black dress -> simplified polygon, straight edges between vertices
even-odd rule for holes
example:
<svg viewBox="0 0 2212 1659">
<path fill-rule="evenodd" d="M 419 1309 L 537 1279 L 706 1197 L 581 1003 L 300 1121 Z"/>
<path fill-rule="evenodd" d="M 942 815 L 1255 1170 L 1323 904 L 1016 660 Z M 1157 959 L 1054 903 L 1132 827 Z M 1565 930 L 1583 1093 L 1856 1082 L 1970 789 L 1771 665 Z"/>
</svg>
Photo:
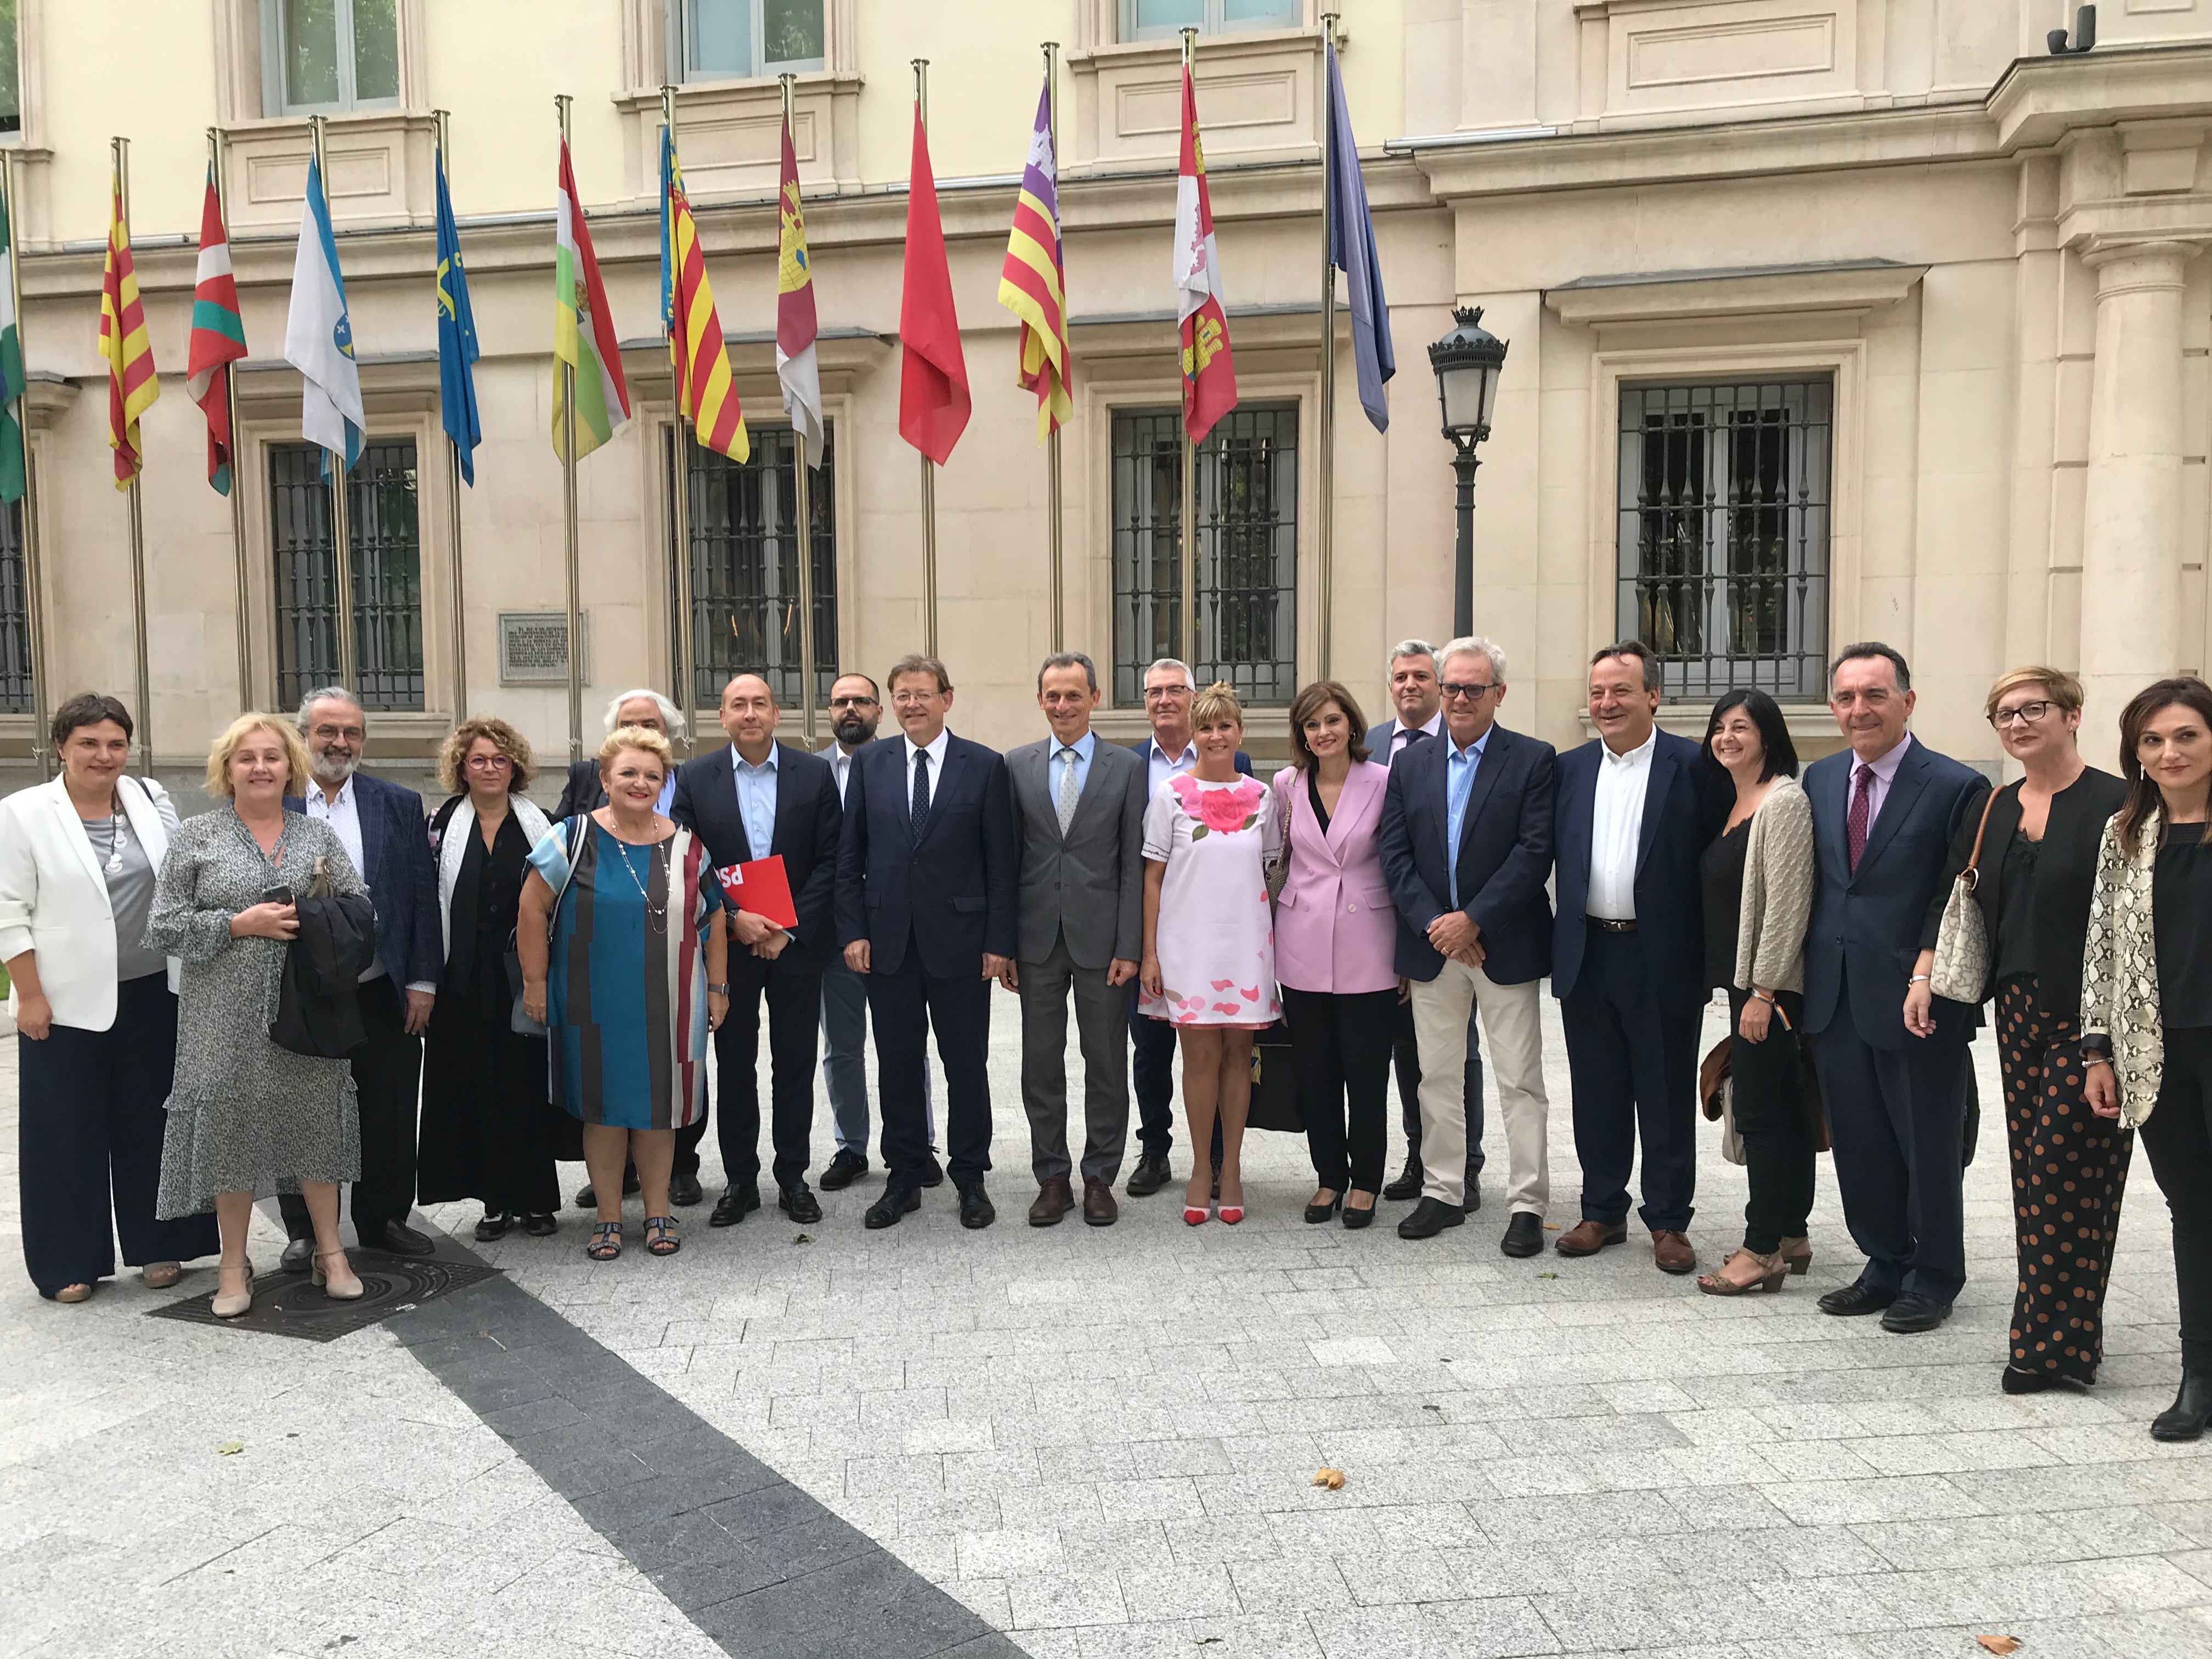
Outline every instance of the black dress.
<svg viewBox="0 0 2212 1659">
<path fill-rule="evenodd" d="M 559 1209 L 556 1158 L 575 1158 L 581 1149 L 562 1144 L 576 1139 L 572 1121 L 549 1103 L 547 1039 L 514 1032 L 511 1023 L 516 987 L 509 984 L 506 957 L 527 867 L 528 837 L 512 811 L 501 824 L 489 854 L 478 827 L 472 823 L 453 895 L 449 949 L 425 1041 L 418 1177 L 418 1198 L 424 1205 L 477 1198 L 489 1213 L 548 1214 Z"/>
</svg>

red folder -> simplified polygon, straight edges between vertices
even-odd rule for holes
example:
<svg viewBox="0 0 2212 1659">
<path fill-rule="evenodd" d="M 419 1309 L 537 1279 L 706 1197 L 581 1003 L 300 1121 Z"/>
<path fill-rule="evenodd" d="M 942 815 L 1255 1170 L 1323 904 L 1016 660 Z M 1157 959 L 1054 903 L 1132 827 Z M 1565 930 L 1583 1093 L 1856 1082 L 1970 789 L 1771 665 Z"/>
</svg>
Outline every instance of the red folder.
<svg viewBox="0 0 2212 1659">
<path fill-rule="evenodd" d="M 789 931 L 796 928 L 797 918 L 783 860 L 779 854 L 714 869 L 726 900 L 732 907 L 762 917 Z"/>
</svg>

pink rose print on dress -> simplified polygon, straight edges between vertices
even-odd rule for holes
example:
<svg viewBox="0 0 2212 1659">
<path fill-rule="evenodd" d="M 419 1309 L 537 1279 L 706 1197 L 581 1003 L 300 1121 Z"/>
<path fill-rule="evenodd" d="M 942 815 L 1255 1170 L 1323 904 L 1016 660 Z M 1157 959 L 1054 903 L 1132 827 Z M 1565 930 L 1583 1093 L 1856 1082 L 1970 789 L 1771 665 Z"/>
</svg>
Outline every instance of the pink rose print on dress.
<svg viewBox="0 0 2212 1659">
<path fill-rule="evenodd" d="M 1218 1002 L 1212 1005 L 1212 1011 L 1225 1015 L 1234 1015 L 1242 1012 L 1242 1004 L 1225 1002 Z"/>
<path fill-rule="evenodd" d="M 1186 773 L 1170 781 L 1184 811 L 1208 831 L 1234 833 L 1252 826 L 1256 821 L 1256 810 L 1266 787 L 1249 780 L 1232 788 L 1206 789 Z"/>
</svg>

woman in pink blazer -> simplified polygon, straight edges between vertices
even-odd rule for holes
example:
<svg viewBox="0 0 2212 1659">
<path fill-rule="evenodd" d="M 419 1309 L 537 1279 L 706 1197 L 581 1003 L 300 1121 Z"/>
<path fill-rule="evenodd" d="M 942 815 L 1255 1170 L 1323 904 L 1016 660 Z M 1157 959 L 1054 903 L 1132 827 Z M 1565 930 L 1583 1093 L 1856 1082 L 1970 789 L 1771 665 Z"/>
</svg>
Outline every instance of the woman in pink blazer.
<svg viewBox="0 0 2212 1659">
<path fill-rule="evenodd" d="M 1276 969 L 1297 1071 L 1300 1103 L 1319 1188 L 1304 1215 L 1307 1223 L 1326 1223 L 1341 1205 L 1344 1226 L 1357 1229 L 1371 1224 L 1386 1151 L 1386 1098 L 1399 981 L 1395 970 L 1395 920 L 1379 857 L 1376 838 L 1389 770 L 1367 759 L 1364 718 L 1349 691 L 1339 683 L 1324 680 L 1304 688 L 1289 714 L 1295 763 L 1273 778 L 1286 833 L 1287 874 L 1279 898 L 1275 926 Z"/>
</svg>

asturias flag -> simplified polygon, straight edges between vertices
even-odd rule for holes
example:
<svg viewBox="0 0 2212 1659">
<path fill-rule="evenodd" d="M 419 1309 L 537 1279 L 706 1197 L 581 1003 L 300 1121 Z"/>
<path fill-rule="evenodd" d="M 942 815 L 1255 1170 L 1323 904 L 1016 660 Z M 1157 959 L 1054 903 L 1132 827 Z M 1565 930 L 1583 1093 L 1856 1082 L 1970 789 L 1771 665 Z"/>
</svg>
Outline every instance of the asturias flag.
<svg viewBox="0 0 2212 1659">
<path fill-rule="evenodd" d="M 298 243 L 283 356 L 302 376 L 302 435 L 327 452 L 341 454 L 349 471 L 358 461 L 366 422 L 346 301 L 319 167 L 311 157 Z"/>
<path fill-rule="evenodd" d="M 1237 392 L 1210 204 L 1202 160 L 1191 72 L 1185 67 L 1182 85 L 1182 126 L 1176 204 L 1174 286 L 1179 290 L 1184 423 L 1193 444 L 1201 443 L 1217 421 L 1237 405 Z"/>
<path fill-rule="evenodd" d="M 228 394 L 230 364 L 248 356 L 215 174 L 211 164 L 205 186 L 188 351 L 187 393 L 203 411 L 207 428 L 207 476 L 211 487 L 227 496 L 232 486 L 234 445 Z"/>
<path fill-rule="evenodd" d="M 919 101 L 915 111 L 900 326 L 902 366 L 899 429 L 902 437 L 939 465 L 945 464 L 970 417 L 971 402 L 924 125 Z"/>
<path fill-rule="evenodd" d="M 750 457 L 750 439 L 729 367 L 725 340 L 682 177 L 672 129 L 662 126 L 660 258 L 662 322 L 669 343 L 679 413 L 690 418 L 697 440 L 708 449 L 742 463 Z"/>
<path fill-rule="evenodd" d="M 1331 168 L 1325 186 L 1330 196 L 1330 265 L 1346 273 L 1358 391 L 1363 407 L 1377 431 L 1388 429 L 1389 412 L 1384 384 L 1395 375 L 1395 356 L 1389 335 L 1388 307 L 1379 272 L 1372 222 L 1341 82 L 1334 40 L 1326 46 Z"/>
<path fill-rule="evenodd" d="M 19 331 L 14 307 L 12 275 L 12 237 L 6 202 L 0 200 L 0 503 L 21 500 L 26 489 L 23 434 L 16 406 L 27 389 Z"/>
<path fill-rule="evenodd" d="M 437 329 L 442 425 L 453 447 L 464 481 L 473 486 L 473 452 L 483 438 L 472 370 L 480 353 L 441 149 L 435 157 Z"/>
<path fill-rule="evenodd" d="M 629 418 L 630 410 L 620 363 L 619 343 L 575 186 L 568 143 L 562 139 L 559 151 L 556 223 L 555 367 L 551 434 L 556 456 L 562 455 L 565 398 L 562 365 L 575 370 L 576 458 L 580 459 L 608 441 L 615 426 Z"/>
<path fill-rule="evenodd" d="M 1017 384 L 1036 397 L 1039 441 L 1069 418 L 1073 409 L 1069 381 L 1072 359 L 1066 331 L 1064 264 L 1056 204 L 1056 161 L 1050 125 L 1050 89 L 1041 96 L 998 292 L 999 303 L 1020 319 Z"/>
<path fill-rule="evenodd" d="M 779 197 L 780 237 L 776 357 L 783 404 L 797 430 L 806 438 L 809 465 L 818 468 L 822 459 L 823 421 L 817 351 L 817 322 L 799 183 L 788 118 L 782 125 L 781 181 Z"/>
<path fill-rule="evenodd" d="M 131 256 L 119 173 L 111 176 L 112 215 L 103 281 L 100 331 L 100 354 L 109 366 L 109 441 L 114 453 L 114 474 L 118 489 L 125 489 L 141 471 L 140 418 L 158 396 L 160 389 Z"/>
</svg>

